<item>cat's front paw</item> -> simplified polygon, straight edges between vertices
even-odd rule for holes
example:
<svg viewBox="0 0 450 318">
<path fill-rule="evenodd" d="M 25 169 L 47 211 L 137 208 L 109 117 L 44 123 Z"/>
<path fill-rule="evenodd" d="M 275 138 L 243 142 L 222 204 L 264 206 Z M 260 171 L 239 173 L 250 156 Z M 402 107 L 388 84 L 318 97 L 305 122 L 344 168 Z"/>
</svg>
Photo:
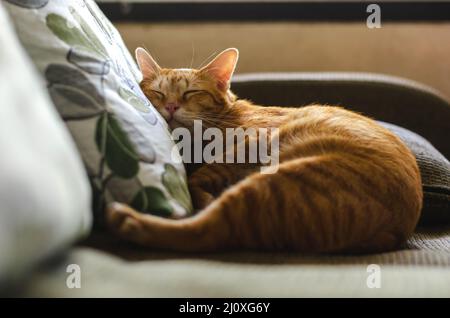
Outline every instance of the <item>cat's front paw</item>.
<svg viewBox="0 0 450 318">
<path fill-rule="evenodd" d="M 138 216 L 138 212 L 134 211 L 131 207 L 120 203 L 115 202 L 108 205 L 105 211 L 106 223 L 109 229 L 114 233 L 120 237 L 124 239 L 136 242 L 140 240 L 140 237 L 143 230 L 141 223 Z"/>
<path fill-rule="evenodd" d="M 193 203 L 194 209 L 197 211 L 201 210 L 208 206 L 215 199 L 213 195 L 211 193 L 207 192 L 202 189 L 198 187 L 192 187 L 190 193 L 191 191 L 191 195 Z"/>
</svg>

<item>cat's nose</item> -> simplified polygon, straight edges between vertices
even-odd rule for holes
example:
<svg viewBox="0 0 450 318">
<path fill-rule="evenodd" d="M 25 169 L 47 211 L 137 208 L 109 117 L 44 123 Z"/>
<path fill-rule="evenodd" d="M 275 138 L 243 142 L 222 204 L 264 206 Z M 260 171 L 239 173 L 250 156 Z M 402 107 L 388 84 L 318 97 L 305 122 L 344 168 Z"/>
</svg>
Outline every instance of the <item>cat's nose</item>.
<svg viewBox="0 0 450 318">
<path fill-rule="evenodd" d="M 165 108 L 169 114 L 173 115 L 177 109 L 178 110 L 180 107 L 180 105 L 176 103 L 167 103 L 165 106 Z"/>
</svg>

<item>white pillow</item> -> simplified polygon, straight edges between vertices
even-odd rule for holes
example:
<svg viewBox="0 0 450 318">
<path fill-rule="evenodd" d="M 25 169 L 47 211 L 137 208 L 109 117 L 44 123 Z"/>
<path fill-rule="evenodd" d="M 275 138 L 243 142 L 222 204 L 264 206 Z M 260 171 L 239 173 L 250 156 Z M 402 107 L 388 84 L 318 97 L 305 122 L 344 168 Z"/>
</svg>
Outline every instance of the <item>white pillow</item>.
<svg viewBox="0 0 450 318">
<path fill-rule="evenodd" d="M 142 212 L 169 217 L 185 217 L 193 211 L 186 181 L 186 174 L 179 154 L 172 151 L 175 147 L 165 122 L 146 98 L 139 86 L 141 75 L 117 31 L 92 0 L 38 0 L 34 1 L 8 0 L 5 5 L 15 24 L 20 40 L 47 81 L 50 96 L 72 134 L 80 152 L 89 175 L 94 194 L 95 212 L 102 213 L 105 202 L 116 201 L 126 202 Z"/>
<path fill-rule="evenodd" d="M 67 246 L 75 240 L 87 234 L 91 227 L 91 192 L 86 174 L 72 138 L 60 118 L 47 94 L 44 82 L 38 75 L 19 43 L 2 4 L 0 3 L 0 147 L 1 151 L 0 160 L 0 282 L 12 282 L 45 258 Z"/>
</svg>

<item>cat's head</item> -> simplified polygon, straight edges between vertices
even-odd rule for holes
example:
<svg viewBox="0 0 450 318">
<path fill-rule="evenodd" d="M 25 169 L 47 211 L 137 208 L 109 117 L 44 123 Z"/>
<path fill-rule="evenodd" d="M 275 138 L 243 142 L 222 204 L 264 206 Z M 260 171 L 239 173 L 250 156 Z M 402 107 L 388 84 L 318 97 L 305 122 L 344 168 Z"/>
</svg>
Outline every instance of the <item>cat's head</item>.
<svg viewBox="0 0 450 318">
<path fill-rule="evenodd" d="M 207 65 L 200 69 L 175 69 L 161 68 L 148 52 L 139 47 L 136 51 L 136 58 L 143 77 L 140 86 L 147 97 L 172 128 L 185 127 L 192 128 L 194 119 L 209 120 L 213 118 L 219 118 L 220 114 L 226 112 L 236 97 L 230 92 L 230 81 L 238 59 L 238 50 L 233 48 L 228 49 L 220 53 Z"/>
</svg>

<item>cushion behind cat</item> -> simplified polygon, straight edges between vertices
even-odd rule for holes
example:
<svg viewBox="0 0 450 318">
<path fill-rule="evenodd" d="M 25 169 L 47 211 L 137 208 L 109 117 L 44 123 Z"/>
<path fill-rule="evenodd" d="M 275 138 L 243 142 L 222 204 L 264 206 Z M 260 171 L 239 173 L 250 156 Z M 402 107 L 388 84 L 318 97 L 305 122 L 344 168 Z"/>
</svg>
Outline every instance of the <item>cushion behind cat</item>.
<svg viewBox="0 0 450 318">
<path fill-rule="evenodd" d="M 144 96 L 138 84 L 141 75 L 117 31 L 98 8 L 94 1 L 59 1 L 21 1 L 15 0 L 5 4 L 13 19 L 21 41 L 47 81 L 50 94 L 57 108 L 70 130 L 82 155 L 94 192 L 94 209 L 102 212 L 104 203 L 115 200 L 128 203 L 141 211 L 169 217 L 182 217 L 191 213 L 191 200 L 187 189 L 184 168 L 179 158 L 171 156 L 174 145 L 164 121 Z"/>
</svg>

